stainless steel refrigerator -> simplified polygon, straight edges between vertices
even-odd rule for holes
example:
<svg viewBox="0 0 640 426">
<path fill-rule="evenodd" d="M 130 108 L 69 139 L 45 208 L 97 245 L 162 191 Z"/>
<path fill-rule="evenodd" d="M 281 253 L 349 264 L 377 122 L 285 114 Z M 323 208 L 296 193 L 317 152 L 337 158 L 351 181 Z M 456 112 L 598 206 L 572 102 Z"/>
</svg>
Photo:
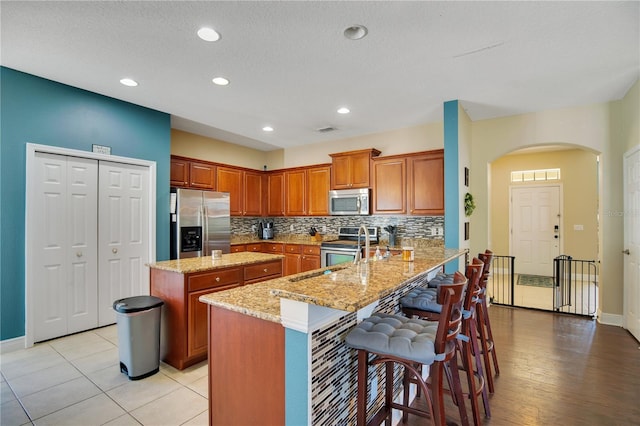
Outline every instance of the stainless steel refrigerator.
<svg viewBox="0 0 640 426">
<path fill-rule="evenodd" d="M 213 250 L 220 250 L 224 253 L 230 253 L 230 214 L 229 193 L 175 188 L 171 188 L 170 222 L 171 226 L 170 236 L 171 240 L 171 247 L 170 258 L 175 259 L 205 256 L 210 256 Z"/>
</svg>

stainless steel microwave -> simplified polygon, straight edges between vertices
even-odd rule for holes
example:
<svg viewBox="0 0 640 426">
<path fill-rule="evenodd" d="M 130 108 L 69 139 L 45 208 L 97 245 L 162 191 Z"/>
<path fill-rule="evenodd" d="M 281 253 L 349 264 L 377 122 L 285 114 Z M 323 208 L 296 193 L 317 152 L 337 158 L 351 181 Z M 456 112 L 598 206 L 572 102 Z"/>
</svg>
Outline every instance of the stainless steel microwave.
<svg viewBox="0 0 640 426">
<path fill-rule="evenodd" d="M 333 190 L 329 191 L 329 209 L 330 215 L 370 215 L 370 191 L 367 187 L 360 189 Z"/>
</svg>

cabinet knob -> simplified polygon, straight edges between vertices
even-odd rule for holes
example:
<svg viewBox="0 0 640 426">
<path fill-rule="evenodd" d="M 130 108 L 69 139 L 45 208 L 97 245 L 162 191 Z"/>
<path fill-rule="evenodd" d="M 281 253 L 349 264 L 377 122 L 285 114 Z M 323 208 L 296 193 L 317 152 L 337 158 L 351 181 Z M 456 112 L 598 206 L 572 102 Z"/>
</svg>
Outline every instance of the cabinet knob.
<svg viewBox="0 0 640 426">
<path fill-rule="evenodd" d="M 263 270 L 265 273 L 269 271 L 267 270 L 269 269 L 265 268 Z"/>
<path fill-rule="evenodd" d="M 76 256 L 79 258 L 83 256 L 83 253 L 79 251 L 79 252 L 76 253 Z"/>
<path fill-rule="evenodd" d="M 216 277 L 215 281 L 216 279 L 216 282 L 218 282 L 220 281 L 220 277 Z"/>
</svg>

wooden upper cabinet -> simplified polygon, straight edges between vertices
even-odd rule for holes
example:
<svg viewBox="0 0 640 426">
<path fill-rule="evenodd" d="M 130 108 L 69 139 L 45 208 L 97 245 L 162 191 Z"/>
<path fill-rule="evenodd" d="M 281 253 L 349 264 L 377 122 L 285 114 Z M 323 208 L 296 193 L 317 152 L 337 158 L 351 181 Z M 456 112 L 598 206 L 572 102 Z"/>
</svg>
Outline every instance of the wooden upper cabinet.
<svg viewBox="0 0 640 426">
<path fill-rule="evenodd" d="M 189 187 L 193 188 L 211 190 L 216 190 L 215 171 L 215 166 L 210 164 L 195 162 L 190 162 L 189 183 Z"/>
<path fill-rule="evenodd" d="M 301 216 L 306 215 L 306 202 L 305 198 L 306 194 L 306 182 L 307 184 L 306 170 L 302 169 L 303 170 L 297 170 L 285 171 L 284 175 L 285 179 L 285 216 Z"/>
<path fill-rule="evenodd" d="M 189 171 L 190 163 L 189 161 L 175 158 L 171 158 L 170 165 L 170 185 L 177 187 L 187 187 L 189 183 Z"/>
<path fill-rule="evenodd" d="M 216 169 L 215 165 L 204 162 L 194 161 L 187 158 L 177 157 L 172 156 L 170 162 L 170 182 L 171 186 L 187 188 L 192 188 L 208 190 L 215 190 L 216 185 L 215 177 Z"/>
<path fill-rule="evenodd" d="M 307 169 L 307 195 L 306 197 L 307 215 L 316 216 L 328 216 L 329 214 L 328 193 L 330 189 L 331 173 L 331 166 L 322 166 L 320 167 L 311 167 Z"/>
<path fill-rule="evenodd" d="M 265 178 L 262 172 L 256 172 L 244 171 L 244 189 L 243 197 L 244 205 L 243 216 L 262 216 L 264 211 L 263 182 Z"/>
<path fill-rule="evenodd" d="M 284 172 L 270 172 L 267 177 L 267 215 L 272 216 L 280 216 L 284 215 Z"/>
<path fill-rule="evenodd" d="M 224 192 L 229 192 L 230 196 L 230 214 L 233 216 L 239 216 L 243 215 L 243 199 L 244 195 L 243 174 L 243 170 L 217 166 L 217 191 Z"/>
<path fill-rule="evenodd" d="M 390 157 L 381 159 L 374 159 L 372 162 L 373 189 L 372 194 L 373 214 L 406 214 L 406 183 L 407 179 L 406 166 L 406 159 L 403 157 Z"/>
<path fill-rule="evenodd" d="M 329 154 L 332 158 L 331 179 L 331 189 L 368 188 L 370 185 L 370 163 L 371 159 L 379 155 L 380 151 L 373 149 L 360 150 L 334 154 Z"/>
<path fill-rule="evenodd" d="M 408 182 L 408 202 L 409 214 L 416 215 L 444 215 L 444 150 L 436 150 L 414 156 L 407 156 Z"/>
</svg>

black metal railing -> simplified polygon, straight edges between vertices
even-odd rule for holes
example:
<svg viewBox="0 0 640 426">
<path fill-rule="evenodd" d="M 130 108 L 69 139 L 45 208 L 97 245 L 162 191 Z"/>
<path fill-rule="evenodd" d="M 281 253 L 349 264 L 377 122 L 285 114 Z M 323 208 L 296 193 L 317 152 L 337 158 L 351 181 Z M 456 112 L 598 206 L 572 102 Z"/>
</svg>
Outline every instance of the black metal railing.
<svg viewBox="0 0 640 426">
<path fill-rule="evenodd" d="M 598 282 L 598 277 L 597 262 L 593 260 L 577 260 L 567 255 L 562 255 L 554 258 L 554 298 L 553 302 L 554 310 L 558 312 L 568 313 L 596 318 L 597 312 Z"/>
<path fill-rule="evenodd" d="M 487 289 L 490 302 L 496 304 L 514 306 L 514 268 L 515 256 L 507 256 L 493 255 L 491 267 L 491 273 L 489 276 L 488 289 Z"/>
</svg>

